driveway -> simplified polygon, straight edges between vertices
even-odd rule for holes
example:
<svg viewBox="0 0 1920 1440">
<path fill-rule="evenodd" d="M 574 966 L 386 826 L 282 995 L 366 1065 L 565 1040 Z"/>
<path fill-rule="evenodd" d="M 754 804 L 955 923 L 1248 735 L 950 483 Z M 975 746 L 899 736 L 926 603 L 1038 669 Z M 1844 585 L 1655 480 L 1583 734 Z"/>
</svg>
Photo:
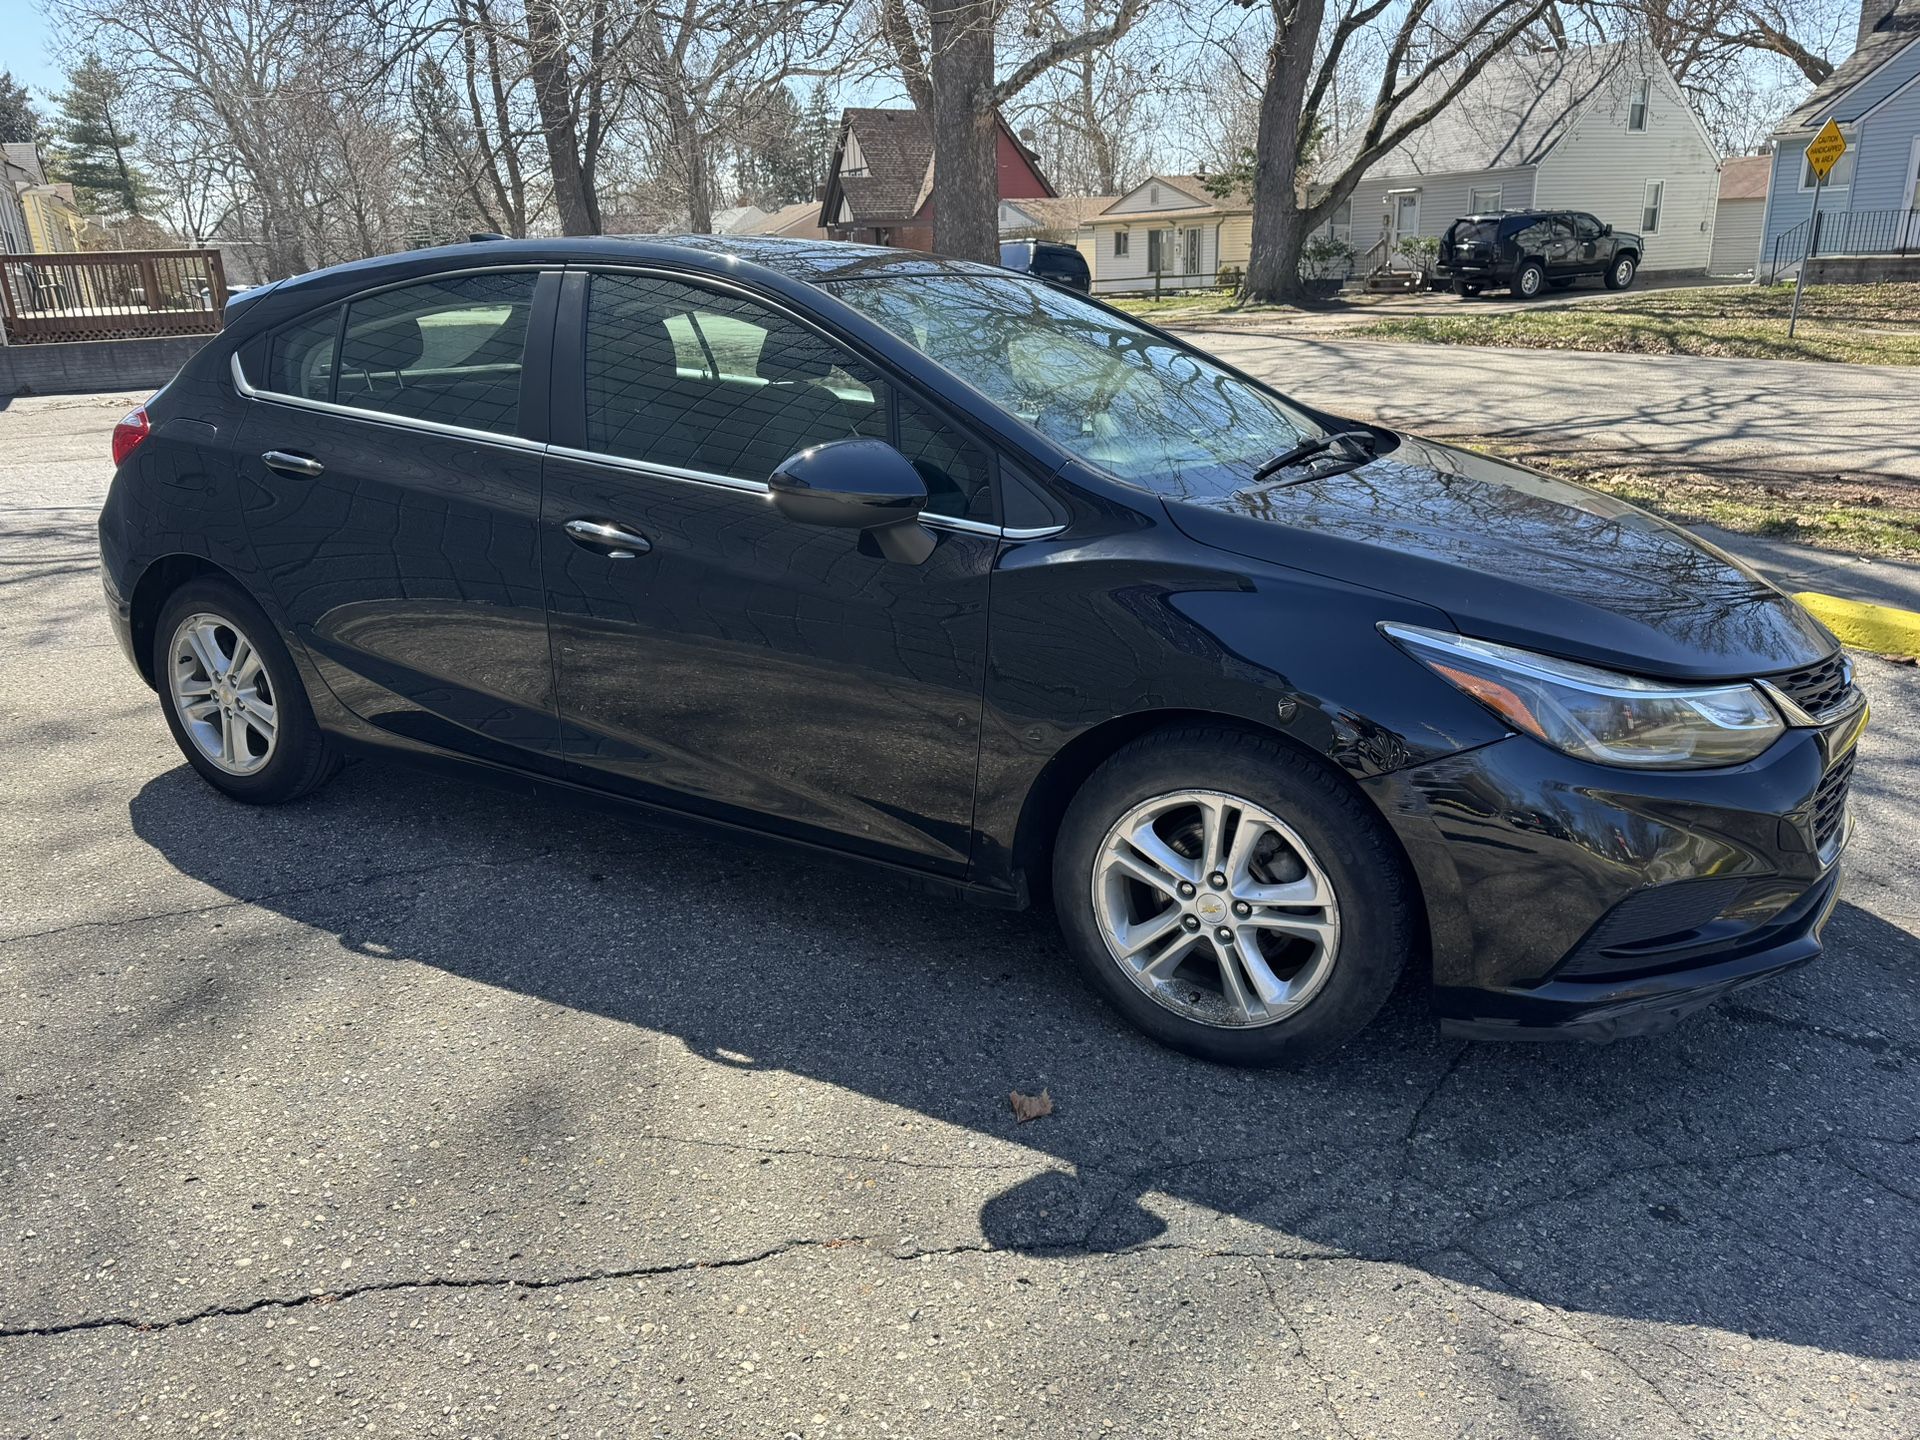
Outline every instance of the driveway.
<svg viewBox="0 0 1920 1440">
<path fill-rule="evenodd" d="M 1542 449 L 1613 453 L 1641 468 L 1730 469 L 1749 475 L 1876 477 L 1920 482 L 1920 447 L 1914 440 L 1914 417 L 1920 414 L 1920 369 L 1674 356 L 1621 355 L 1195 331 L 1194 342 L 1295 396 L 1336 411 L 1439 437 L 1475 435 Z"/>
<path fill-rule="evenodd" d="M 116 403 L 75 399 L 0 407 L 0 848 L 0 1433 L 39 1436 L 235 1434 L 797 1436 L 1885 1437 L 1920 1434 L 1920 827 L 1920 714 L 1912 670 L 1861 662 L 1877 708 L 1857 786 L 1860 833 L 1826 958 L 1655 1038 L 1603 1048 L 1516 1048 L 1442 1040 L 1409 986 L 1362 1039 L 1308 1074 L 1228 1073 L 1158 1050 L 1103 1012 L 1068 974 L 1047 922 L 930 899 L 818 856 L 572 808 L 549 796 L 363 762 L 306 804 L 264 812 L 222 801 L 187 770 L 102 618 L 91 531 Z M 1048 1088 L 1055 1114 L 1017 1126 L 1006 1095 Z"/>
</svg>

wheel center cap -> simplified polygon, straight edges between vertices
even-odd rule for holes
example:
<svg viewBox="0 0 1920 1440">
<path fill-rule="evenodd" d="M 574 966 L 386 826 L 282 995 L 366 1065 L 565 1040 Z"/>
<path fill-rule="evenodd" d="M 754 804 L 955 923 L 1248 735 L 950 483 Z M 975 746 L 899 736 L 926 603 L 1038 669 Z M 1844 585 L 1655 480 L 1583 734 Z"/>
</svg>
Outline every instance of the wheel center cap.
<svg viewBox="0 0 1920 1440">
<path fill-rule="evenodd" d="M 1208 923 L 1216 923 L 1225 919 L 1227 912 L 1227 903 L 1223 897 L 1215 893 L 1206 892 L 1199 895 L 1195 903 L 1195 910 L 1199 917 Z"/>
</svg>

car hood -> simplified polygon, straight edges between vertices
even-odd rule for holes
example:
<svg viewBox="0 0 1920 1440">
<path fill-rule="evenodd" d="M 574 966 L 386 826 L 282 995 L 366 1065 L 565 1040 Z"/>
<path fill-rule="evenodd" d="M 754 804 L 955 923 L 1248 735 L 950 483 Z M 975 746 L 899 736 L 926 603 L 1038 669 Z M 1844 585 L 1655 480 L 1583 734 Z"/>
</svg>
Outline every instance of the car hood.
<svg viewBox="0 0 1920 1440">
<path fill-rule="evenodd" d="M 1805 664 L 1831 653 L 1838 642 L 1800 606 L 1732 557 L 1675 526 L 1613 497 L 1459 449 L 1402 436 L 1392 450 L 1356 470 L 1302 483 L 1264 482 L 1212 497 L 1167 501 L 1172 520 L 1188 537 L 1210 546 L 1386 592 L 1444 610 L 1461 632 L 1621 669 L 1679 679 L 1716 679 L 1764 674 Z"/>
</svg>

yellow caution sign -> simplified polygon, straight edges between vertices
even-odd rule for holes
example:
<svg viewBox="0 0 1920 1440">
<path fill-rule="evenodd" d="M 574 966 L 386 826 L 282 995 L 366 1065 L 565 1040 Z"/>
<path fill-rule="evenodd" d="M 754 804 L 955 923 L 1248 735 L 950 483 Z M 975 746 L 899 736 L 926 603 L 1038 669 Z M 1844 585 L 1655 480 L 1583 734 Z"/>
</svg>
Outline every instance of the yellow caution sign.
<svg viewBox="0 0 1920 1440">
<path fill-rule="evenodd" d="M 1827 180 L 1833 168 L 1848 149 L 1847 143 L 1836 123 L 1830 119 L 1807 148 L 1807 160 L 1818 181 Z"/>
</svg>

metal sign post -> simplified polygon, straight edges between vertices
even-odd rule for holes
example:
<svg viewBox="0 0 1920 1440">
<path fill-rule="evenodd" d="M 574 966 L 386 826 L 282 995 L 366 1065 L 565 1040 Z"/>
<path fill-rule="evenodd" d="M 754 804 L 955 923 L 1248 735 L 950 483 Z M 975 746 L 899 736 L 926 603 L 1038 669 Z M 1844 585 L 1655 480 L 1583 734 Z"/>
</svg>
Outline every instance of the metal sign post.
<svg viewBox="0 0 1920 1440">
<path fill-rule="evenodd" d="M 1822 213 L 1819 206 L 1821 192 L 1835 165 L 1848 148 L 1845 139 L 1834 120 L 1830 119 L 1807 148 L 1806 154 L 1808 163 L 1815 173 L 1816 183 L 1813 189 L 1808 246 L 1797 275 L 1790 313 L 1788 337 L 1794 336 L 1809 261 L 1817 254 L 1822 224 Z"/>
</svg>

